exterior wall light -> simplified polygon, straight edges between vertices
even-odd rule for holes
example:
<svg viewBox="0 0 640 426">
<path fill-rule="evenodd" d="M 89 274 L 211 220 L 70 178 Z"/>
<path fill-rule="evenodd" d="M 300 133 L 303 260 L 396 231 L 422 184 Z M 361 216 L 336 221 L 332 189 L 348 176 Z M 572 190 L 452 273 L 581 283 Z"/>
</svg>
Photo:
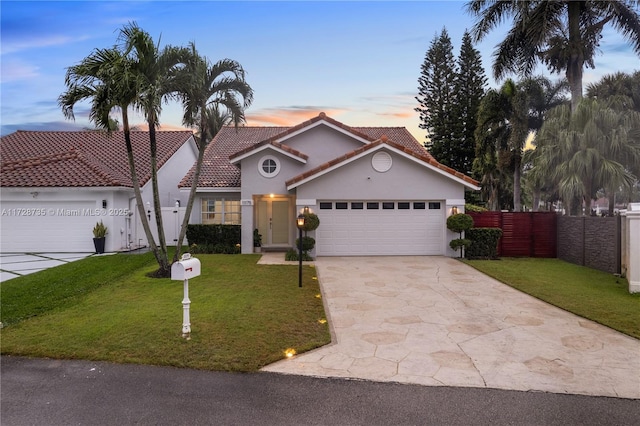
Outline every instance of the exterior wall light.
<svg viewBox="0 0 640 426">
<path fill-rule="evenodd" d="M 457 206 L 453 206 L 452 209 L 452 215 L 458 214 L 458 208 Z"/>
</svg>

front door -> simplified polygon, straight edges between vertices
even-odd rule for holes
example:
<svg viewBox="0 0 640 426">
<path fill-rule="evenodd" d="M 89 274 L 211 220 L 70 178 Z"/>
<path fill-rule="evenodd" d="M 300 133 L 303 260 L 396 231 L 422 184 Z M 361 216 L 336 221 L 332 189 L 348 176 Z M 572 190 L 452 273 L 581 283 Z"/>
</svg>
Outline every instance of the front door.
<svg viewBox="0 0 640 426">
<path fill-rule="evenodd" d="M 257 224 L 258 231 L 262 236 L 262 245 L 266 247 L 273 246 L 280 246 L 285 247 L 290 245 L 289 233 L 291 225 L 290 212 L 290 200 L 287 198 L 277 198 L 263 198 L 258 200 L 257 205 Z"/>
</svg>

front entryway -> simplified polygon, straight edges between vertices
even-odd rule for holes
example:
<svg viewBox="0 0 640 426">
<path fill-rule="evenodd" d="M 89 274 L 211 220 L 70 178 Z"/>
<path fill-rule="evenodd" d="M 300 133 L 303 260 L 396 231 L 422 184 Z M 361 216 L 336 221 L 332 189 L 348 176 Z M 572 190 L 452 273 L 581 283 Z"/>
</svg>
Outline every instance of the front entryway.
<svg viewBox="0 0 640 426">
<path fill-rule="evenodd" d="M 288 247 L 291 245 L 290 238 L 290 230 L 292 225 L 291 212 L 291 202 L 289 197 L 268 196 L 257 200 L 256 219 L 258 232 L 262 235 L 262 246 L 267 248 L 272 247 Z"/>
</svg>

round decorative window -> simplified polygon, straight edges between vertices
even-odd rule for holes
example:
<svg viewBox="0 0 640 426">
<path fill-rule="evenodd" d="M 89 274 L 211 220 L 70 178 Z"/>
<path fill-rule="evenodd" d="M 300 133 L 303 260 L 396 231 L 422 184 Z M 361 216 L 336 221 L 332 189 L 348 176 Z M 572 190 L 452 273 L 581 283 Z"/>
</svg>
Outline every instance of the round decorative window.
<svg viewBox="0 0 640 426">
<path fill-rule="evenodd" d="M 268 178 L 275 177 L 279 172 L 280 168 L 280 164 L 279 160 L 275 157 L 271 156 L 266 156 L 261 158 L 258 165 L 258 170 L 261 175 Z"/>
<path fill-rule="evenodd" d="M 382 173 L 387 171 L 391 168 L 392 164 L 392 158 L 389 153 L 381 151 L 376 153 L 372 158 L 372 167 L 377 171 Z"/>
</svg>

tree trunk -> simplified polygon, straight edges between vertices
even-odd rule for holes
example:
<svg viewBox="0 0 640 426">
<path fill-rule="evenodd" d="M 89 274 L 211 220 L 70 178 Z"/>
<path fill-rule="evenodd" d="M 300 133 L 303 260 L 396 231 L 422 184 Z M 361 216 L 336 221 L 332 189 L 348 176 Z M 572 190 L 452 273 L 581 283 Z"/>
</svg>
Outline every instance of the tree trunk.
<svg viewBox="0 0 640 426">
<path fill-rule="evenodd" d="M 205 151 L 206 145 L 205 141 L 206 136 L 206 132 L 201 129 L 201 137 L 200 144 L 198 146 L 198 156 L 195 169 L 184 218 L 181 227 L 180 232 L 176 246 L 176 250 L 173 258 L 173 262 L 178 261 L 181 251 L 183 241 L 185 237 L 195 197 Z"/>
<path fill-rule="evenodd" d="M 521 159 L 520 155 L 516 154 L 514 161 L 514 171 L 513 192 L 514 212 L 520 212 L 521 210 Z"/>
<path fill-rule="evenodd" d="M 539 188 L 534 188 L 533 191 L 532 212 L 537 212 L 539 211 L 539 207 L 541 192 Z"/>
<path fill-rule="evenodd" d="M 150 119 L 149 124 L 150 150 L 151 152 L 151 171 L 152 187 L 155 215 L 159 241 L 159 245 L 157 248 L 158 253 L 156 257 L 160 269 L 156 272 L 156 276 L 161 277 L 170 277 L 170 270 L 165 236 L 164 231 L 158 184 L 157 171 L 157 148 L 155 130 L 155 122 Z"/>
<path fill-rule="evenodd" d="M 122 106 L 123 128 L 127 154 L 131 177 L 137 206 L 142 225 L 150 247 L 155 256 L 157 249 L 144 208 L 144 204 L 142 199 L 141 192 L 136 170 L 130 134 L 130 129 L 128 119 L 128 115 L 126 112 L 126 106 Z"/>
<path fill-rule="evenodd" d="M 581 100 L 583 95 L 582 79 L 583 75 L 584 55 L 582 52 L 582 39 L 580 29 L 580 14 L 581 2 L 577 1 L 568 1 L 568 8 L 569 43 L 570 55 L 567 66 L 566 76 L 570 86 L 571 96 L 571 111 L 576 111 L 577 107 Z"/>
</svg>

